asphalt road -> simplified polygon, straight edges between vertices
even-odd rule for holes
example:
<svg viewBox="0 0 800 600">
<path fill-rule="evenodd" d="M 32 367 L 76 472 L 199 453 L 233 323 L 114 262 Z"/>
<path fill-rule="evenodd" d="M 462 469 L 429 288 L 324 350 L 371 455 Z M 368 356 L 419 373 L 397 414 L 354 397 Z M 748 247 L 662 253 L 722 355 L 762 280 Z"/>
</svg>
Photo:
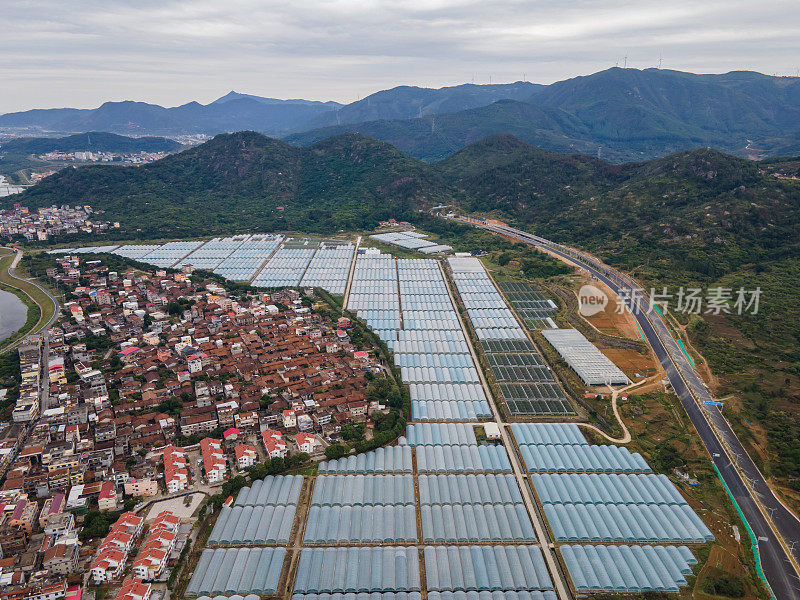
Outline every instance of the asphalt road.
<svg viewBox="0 0 800 600">
<path fill-rule="evenodd" d="M 719 408 L 700 404 L 712 399 L 707 389 L 673 339 L 661 317 L 655 313 L 648 314 L 649 300 L 645 292 L 636 284 L 595 259 L 584 254 L 579 261 L 572 252 L 552 242 L 520 230 L 483 224 L 469 220 L 464 222 L 498 233 L 510 235 L 528 243 L 543 247 L 586 270 L 617 293 L 633 288 L 639 290 L 639 294 L 625 299 L 666 373 L 671 385 L 696 429 L 710 456 L 734 496 L 748 523 L 757 537 L 763 570 L 775 597 L 779 600 L 800 600 L 800 579 L 786 551 L 776 537 L 757 501 L 763 506 L 786 544 L 793 549 L 800 544 L 800 521 L 775 496 L 722 415 Z M 732 461 L 733 456 L 755 491 L 750 491 Z"/>
</svg>

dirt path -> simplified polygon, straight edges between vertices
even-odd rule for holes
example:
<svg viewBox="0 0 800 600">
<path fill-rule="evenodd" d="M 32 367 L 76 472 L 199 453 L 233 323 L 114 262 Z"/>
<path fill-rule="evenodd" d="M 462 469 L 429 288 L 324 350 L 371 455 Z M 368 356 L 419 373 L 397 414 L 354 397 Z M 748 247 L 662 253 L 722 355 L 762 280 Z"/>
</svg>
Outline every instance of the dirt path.
<svg viewBox="0 0 800 600">
<path fill-rule="evenodd" d="M 630 384 L 624 387 L 616 389 L 608 386 L 612 394 L 612 407 L 614 415 L 621 427 L 623 434 L 621 438 L 613 438 L 594 425 L 587 423 L 576 423 L 581 427 L 592 430 L 611 442 L 617 444 L 628 444 L 631 440 L 631 435 L 627 427 L 621 417 L 618 407 L 618 397 L 621 392 L 627 391 L 637 387 L 651 380 L 651 379 L 644 379 L 638 382 Z"/>
</svg>

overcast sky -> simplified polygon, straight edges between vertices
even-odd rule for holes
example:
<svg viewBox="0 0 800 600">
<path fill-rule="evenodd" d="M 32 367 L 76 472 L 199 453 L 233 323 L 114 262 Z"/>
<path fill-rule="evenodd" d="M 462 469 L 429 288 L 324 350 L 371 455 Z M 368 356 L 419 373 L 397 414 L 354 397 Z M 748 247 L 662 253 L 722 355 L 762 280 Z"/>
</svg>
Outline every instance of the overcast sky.
<svg viewBox="0 0 800 600">
<path fill-rule="evenodd" d="M 622 64 L 626 54 L 628 67 L 654 67 L 663 56 L 663 67 L 698 72 L 723 72 L 742 69 L 796 76 L 800 67 L 800 10 L 797 0 L 677 0 L 592 1 L 584 0 L 293 0 L 145 0 L 115 2 L 88 0 L 4 0 L 0 6 L 0 113 L 35 108 L 71 106 L 89 108 L 110 100 L 133 99 L 172 107 L 192 100 L 207 103 L 231 90 L 279 98 L 301 98 L 350 102 L 376 91 L 402 84 L 437 87 L 467 82 L 510 82 L 524 78 L 544 84 Z"/>
</svg>

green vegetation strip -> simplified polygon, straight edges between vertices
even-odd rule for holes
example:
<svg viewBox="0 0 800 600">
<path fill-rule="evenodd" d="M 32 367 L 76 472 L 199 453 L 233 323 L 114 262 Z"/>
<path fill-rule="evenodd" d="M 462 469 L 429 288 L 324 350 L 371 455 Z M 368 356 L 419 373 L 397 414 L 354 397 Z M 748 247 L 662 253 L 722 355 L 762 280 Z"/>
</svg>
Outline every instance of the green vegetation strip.
<svg viewBox="0 0 800 600">
<path fill-rule="evenodd" d="M 713 467 L 729 498 L 737 512 L 748 533 L 751 542 L 751 546 L 755 560 L 756 570 L 759 577 L 768 591 L 772 600 L 776 600 L 768 583 L 765 575 L 763 571 L 758 547 L 757 538 L 743 514 L 738 504 L 716 465 L 712 463 Z"/>
<path fill-rule="evenodd" d="M 678 338 L 677 342 L 683 353 L 694 369 L 695 367 L 695 363 L 687 351 L 682 340 Z"/>
</svg>

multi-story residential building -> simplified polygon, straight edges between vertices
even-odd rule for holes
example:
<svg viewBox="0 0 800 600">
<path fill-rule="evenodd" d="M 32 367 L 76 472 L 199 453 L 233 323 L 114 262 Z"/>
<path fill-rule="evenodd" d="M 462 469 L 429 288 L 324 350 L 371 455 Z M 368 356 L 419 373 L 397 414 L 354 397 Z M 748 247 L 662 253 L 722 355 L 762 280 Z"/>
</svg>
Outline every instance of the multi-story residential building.
<svg viewBox="0 0 800 600">
<path fill-rule="evenodd" d="M 204 469 L 208 483 L 213 485 L 223 481 L 227 473 L 227 462 L 223 453 L 221 441 L 210 438 L 203 438 L 200 443 Z"/>
</svg>

